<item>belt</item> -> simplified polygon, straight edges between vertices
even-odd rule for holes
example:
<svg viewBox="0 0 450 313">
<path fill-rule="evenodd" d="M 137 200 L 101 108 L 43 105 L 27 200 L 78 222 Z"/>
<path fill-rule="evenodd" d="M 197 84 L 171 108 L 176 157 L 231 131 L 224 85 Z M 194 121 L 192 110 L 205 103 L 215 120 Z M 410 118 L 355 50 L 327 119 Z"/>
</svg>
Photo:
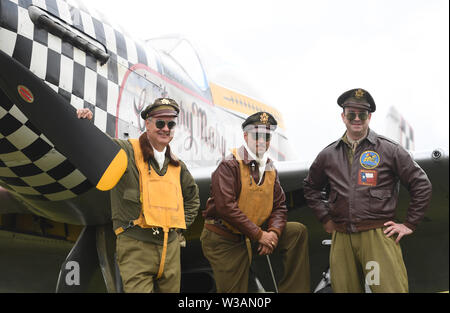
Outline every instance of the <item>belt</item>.
<svg viewBox="0 0 450 313">
<path fill-rule="evenodd" d="M 139 226 L 138 225 L 136 221 L 129 221 L 129 224 L 119 227 L 113 231 L 116 233 L 114 234 L 118 235 L 126 231 L 126 230 L 135 226 L 137 226 L 142 229 L 149 229 L 153 230 L 153 235 L 159 234 L 161 230 L 161 232 L 163 232 L 163 228 L 159 227 L 155 227 L 143 228 Z M 175 228 L 171 228 L 170 227 L 169 232 L 175 231 L 177 229 Z"/>
<path fill-rule="evenodd" d="M 384 223 L 388 221 L 388 219 L 383 219 L 381 220 L 369 220 L 355 223 L 349 222 L 341 222 L 339 223 L 335 222 L 335 227 L 336 231 L 343 233 L 353 233 L 365 231 L 382 227 L 384 227 Z"/>
<path fill-rule="evenodd" d="M 204 227 L 210 231 L 211 231 L 221 236 L 230 241 L 237 242 L 243 241 L 245 237 L 243 235 L 235 234 L 229 232 L 216 225 L 207 223 L 205 221 Z"/>
</svg>

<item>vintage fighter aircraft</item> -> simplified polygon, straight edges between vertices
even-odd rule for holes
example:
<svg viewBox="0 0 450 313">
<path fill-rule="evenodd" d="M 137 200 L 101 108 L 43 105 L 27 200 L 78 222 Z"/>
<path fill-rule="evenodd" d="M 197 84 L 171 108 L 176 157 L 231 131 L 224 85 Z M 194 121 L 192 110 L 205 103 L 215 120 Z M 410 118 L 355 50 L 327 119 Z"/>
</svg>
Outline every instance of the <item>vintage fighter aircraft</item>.
<svg viewBox="0 0 450 313">
<path fill-rule="evenodd" d="M 302 181 L 306 176 L 309 163 L 292 160 L 282 118 L 277 110 L 245 94 L 209 80 L 200 58 L 187 40 L 178 37 L 141 42 L 133 40 L 124 30 L 77 0 L 0 0 L 0 291 L 63 292 L 98 291 L 117 292 L 121 290 L 120 278 L 114 260 L 115 235 L 112 231 L 108 189 L 112 188 L 124 171 L 124 156 L 107 135 L 122 139 L 137 138 L 145 127 L 139 117 L 142 109 L 156 98 L 163 96 L 174 98 L 181 106 L 176 135 L 171 144 L 174 153 L 187 163 L 200 188 L 202 208 L 209 194 L 210 175 L 219 161 L 230 149 L 242 143 L 241 123 L 249 114 L 263 110 L 271 112 L 280 123 L 271 144 L 270 157 L 277 162 L 281 183 L 288 197 L 289 219 L 300 221 L 309 227 L 312 283 L 317 283 L 328 261 L 328 250 L 319 244 L 328 237 L 305 204 L 302 192 Z M 430 292 L 448 290 L 448 152 L 437 150 L 414 157 L 425 170 L 433 183 L 433 200 L 424 222 L 411 239 L 404 239 L 405 262 L 409 271 L 411 290 Z M 186 234 L 187 247 L 182 250 L 182 291 L 205 292 L 214 291 L 214 281 L 207 261 L 202 255 L 199 240 L 203 222 L 200 214 Z M 265 260 L 256 260 L 252 280 L 254 290 L 274 290 Z M 89 107 L 94 114 L 93 122 L 76 119 L 75 109 Z M 391 116 L 396 134 L 410 133 L 395 111 Z M 274 256 L 275 277 L 279 277 L 283 271 L 279 262 Z M 407 208 L 407 191 L 402 189 L 400 207 Z"/>
</svg>

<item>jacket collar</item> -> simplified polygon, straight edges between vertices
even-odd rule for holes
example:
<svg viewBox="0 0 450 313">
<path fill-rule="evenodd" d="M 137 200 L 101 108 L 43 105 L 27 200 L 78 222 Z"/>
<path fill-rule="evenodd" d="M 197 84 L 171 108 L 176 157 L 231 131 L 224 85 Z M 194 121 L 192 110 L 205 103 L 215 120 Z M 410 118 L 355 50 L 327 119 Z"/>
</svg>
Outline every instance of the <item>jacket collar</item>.
<svg viewBox="0 0 450 313">
<path fill-rule="evenodd" d="M 369 127 L 367 136 L 361 141 L 361 143 L 367 140 L 372 144 L 375 144 L 377 140 L 378 136 L 378 134 L 371 129 Z M 346 134 L 346 132 L 334 143 L 333 147 L 337 149 L 341 144 L 346 144 L 343 138 Z"/>
<path fill-rule="evenodd" d="M 375 144 L 377 140 L 378 136 L 378 134 L 369 128 L 369 132 L 366 138 L 370 143 Z"/>
</svg>

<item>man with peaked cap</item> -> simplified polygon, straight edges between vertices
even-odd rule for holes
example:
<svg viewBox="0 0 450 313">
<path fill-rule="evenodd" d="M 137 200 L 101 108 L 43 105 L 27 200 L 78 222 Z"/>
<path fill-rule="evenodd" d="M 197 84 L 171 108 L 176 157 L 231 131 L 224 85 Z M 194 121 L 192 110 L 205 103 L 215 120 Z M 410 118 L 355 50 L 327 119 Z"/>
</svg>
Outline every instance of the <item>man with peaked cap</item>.
<svg viewBox="0 0 450 313">
<path fill-rule="evenodd" d="M 285 195 L 279 181 L 277 172 L 267 155 L 272 135 L 277 125 L 275 118 L 269 112 L 258 112 L 248 117 L 242 125 L 245 144 L 237 149 L 233 149 L 231 154 L 224 159 L 212 175 L 210 195 L 203 213 L 205 223 L 201 238 L 203 253 L 212 266 L 218 292 L 248 292 L 249 270 L 253 254 L 270 255 L 276 250 L 283 256 L 284 276 L 278 284 L 280 292 L 310 292 L 310 282 L 307 229 L 304 225 L 294 222 L 287 222 L 287 210 L 285 202 Z"/>
<path fill-rule="evenodd" d="M 141 112 L 141 116 L 145 121 L 146 131 L 137 139 L 124 140 L 114 139 L 128 155 L 128 167 L 121 179 L 111 192 L 111 203 L 113 226 L 117 236 L 116 245 L 117 260 L 125 292 L 179 292 L 181 278 L 180 255 L 180 244 L 181 232 L 192 224 L 197 214 L 200 205 L 198 188 L 186 165 L 172 153 L 169 144 L 174 135 L 175 119 L 179 112 L 179 106 L 172 98 L 159 98 Z M 79 118 L 92 118 L 92 113 L 87 109 L 80 109 L 78 113 Z"/>
<path fill-rule="evenodd" d="M 347 129 L 343 136 L 321 151 L 311 166 L 307 177 L 304 181 L 304 194 L 308 205 L 313 211 L 328 233 L 332 233 L 332 241 L 330 255 L 330 267 L 332 288 L 334 292 L 364 292 L 366 283 L 372 292 L 408 292 L 408 278 L 399 243 L 403 237 L 412 233 L 423 218 L 431 197 L 431 184 L 425 173 L 402 146 L 385 137 L 379 135 L 369 128 L 370 117 L 376 108 L 373 98 L 366 90 L 358 88 L 343 93 L 336 102 L 344 109 L 341 118 Z M 406 218 L 403 223 L 395 221 L 395 211 L 398 203 L 399 183 L 405 186 L 411 196 Z M 322 201 L 322 190 L 329 190 L 328 201 Z"/>
</svg>

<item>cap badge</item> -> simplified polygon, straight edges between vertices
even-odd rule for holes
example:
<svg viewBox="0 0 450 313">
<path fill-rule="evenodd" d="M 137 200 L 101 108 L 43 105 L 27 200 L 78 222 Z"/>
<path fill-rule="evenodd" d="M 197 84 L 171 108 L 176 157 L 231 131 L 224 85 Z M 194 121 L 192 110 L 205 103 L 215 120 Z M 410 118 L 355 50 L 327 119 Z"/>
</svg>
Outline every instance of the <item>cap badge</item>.
<svg viewBox="0 0 450 313">
<path fill-rule="evenodd" d="M 355 97 L 358 98 L 358 99 L 363 97 L 364 95 L 365 94 L 363 90 L 359 89 L 355 92 Z"/>
<path fill-rule="evenodd" d="M 262 113 L 260 116 L 260 121 L 264 124 L 269 124 L 268 119 L 269 121 L 269 117 L 266 113 Z"/>
<path fill-rule="evenodd" d="M 166 99 L 162 99 L 161 102 L 161 103 L 165 105 L 169 105 L 170 104 L 170 100 Z"/>
</svg>

